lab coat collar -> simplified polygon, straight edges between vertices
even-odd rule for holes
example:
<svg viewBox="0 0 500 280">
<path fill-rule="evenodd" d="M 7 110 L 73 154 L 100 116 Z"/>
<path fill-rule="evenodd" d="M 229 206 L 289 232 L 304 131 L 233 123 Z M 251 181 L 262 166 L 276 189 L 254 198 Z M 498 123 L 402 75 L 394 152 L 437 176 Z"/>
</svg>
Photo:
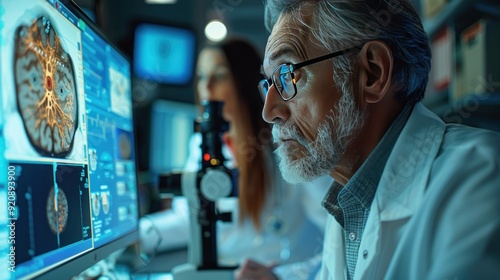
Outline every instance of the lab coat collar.
<svg viewBox="0 0 500 280">
<path fill-rule="evenodd" d="M 379 213 L 379 221 L 383 222 L 401 219 L 411 216 L 421 202 L 430 173 L 433 161 L 437 154 L 443 138 L 445 130 L 445 123 L 421 104 L 417 103 L 414 107 L 412 112 L 395 145 L 389 157 L 380 181 L 372 208 L 377 207 L 375 213 Z"/>
<path fill-rule="evenodd" d="M 369 267 L 373 265 L 375 260 L 380 259 L 381 249 L 381 238 L 383 234 L 382 222 L 396 221 L 410 217 L 415 212 L 422 200 L 433 162 L 439 150 L 445 131 L 445 124 L 435 115 L 428 110 L 421 104 L 417 102 L 388 159 L 381 177 L 374 200 L 370 209 L 370 213 L 359 249 L 354 279 L 364 279 L 368 278 Z"/>
</svg>

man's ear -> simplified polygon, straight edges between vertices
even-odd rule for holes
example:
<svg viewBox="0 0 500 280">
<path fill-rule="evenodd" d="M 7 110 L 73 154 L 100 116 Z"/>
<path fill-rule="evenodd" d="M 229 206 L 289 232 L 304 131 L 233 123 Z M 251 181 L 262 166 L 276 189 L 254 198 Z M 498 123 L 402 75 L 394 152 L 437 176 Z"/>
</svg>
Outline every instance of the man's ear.
<svg viewBox="0 0 500 280">
<path fill-rule="evenodd" d="M 368 103 L 376 103 L 382 100 L 384 96 L 388 93 L 392 83 L 393 57 L 390 49 L 386 43 L 376 40 L 378 41 L 370 41 L 364 44 L 359 57 L 360 61 L 359 76 L 360 90 L 362 93 L 362 99 Z"/>
</svg>

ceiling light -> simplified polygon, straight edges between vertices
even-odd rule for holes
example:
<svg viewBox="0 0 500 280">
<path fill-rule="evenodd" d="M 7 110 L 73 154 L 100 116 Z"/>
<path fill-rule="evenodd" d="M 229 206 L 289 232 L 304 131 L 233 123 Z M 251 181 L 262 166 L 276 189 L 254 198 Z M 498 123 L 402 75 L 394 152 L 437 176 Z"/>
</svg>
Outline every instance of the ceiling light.
<svg viewBox="0 0 500 280">
<path fill-rule="evenodd" d="M 205 30 L 205 35 L 209 40 L 214 41 L 220 41 L 224 39 L 226 37 L 227 33 L 227 29 L 225 25 L 220 21 L 216 20 L 211 20 L 206 26 L 204 32 Z"/>
<path fill-rule="evenodd" d="M 145 3 L 148 4 L 174 4 L 178 1 L 176 0 L 145 0 Z"/>
</svg>

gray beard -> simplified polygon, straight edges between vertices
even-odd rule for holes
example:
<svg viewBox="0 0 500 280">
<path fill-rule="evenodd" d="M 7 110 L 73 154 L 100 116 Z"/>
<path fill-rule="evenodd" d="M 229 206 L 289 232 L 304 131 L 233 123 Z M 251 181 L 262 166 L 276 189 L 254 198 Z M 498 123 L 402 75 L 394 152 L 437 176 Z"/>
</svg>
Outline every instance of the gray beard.
<svg viewBox="0 0 500 280">
<path fill-rule="evenodd" d="M 283 178 L 288 182 L 292 184 L 306 183 L 314 180 L 320 177 L 331 173 L 345 152 L 348 145 L 352 140 L 355 134 L 363 124 L 364 120 L 362 111 L 357 108 L 354 100 L 350 92 L 344 92 L 337 107 L 337 117 L 331 109 L 324 122 L 319 127 L 314 142 L 308 142 L 295 126 L 287 123 L 283 124 L 276 123 L 273 127 L 273 136 L 276 140 L 278 136 L 296 140 L 303 147 L 301 153 L 296 154 L 299 147 L 298 145 L 281 145 L 274 151 L 279 159 L 279 167 Z"/>
</svg>

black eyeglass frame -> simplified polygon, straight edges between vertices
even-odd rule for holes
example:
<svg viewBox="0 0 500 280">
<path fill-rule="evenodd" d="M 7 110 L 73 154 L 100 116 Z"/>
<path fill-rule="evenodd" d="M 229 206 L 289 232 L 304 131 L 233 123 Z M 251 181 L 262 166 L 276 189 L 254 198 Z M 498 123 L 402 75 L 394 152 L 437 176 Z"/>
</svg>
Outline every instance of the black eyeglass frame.
<svg viewBox="0 0 500 280">
<path fill-rule="evenodd" d="M 276 70 L 277 71 L 284 66 L 288 64 L 289 68 L 288 72 L 280 73 L 280 75 L 283 74 L 290 73 L 292 79 L 292 83 L 294 87 L 294 93 L 291 97 L 287 98 L 284 97 L 280 88 L 275 86 L 275 87 L 278 92 L 280 96 L 284 101 L 288 101 L 294 98 L 297 94 L 297 89 L 295 80 L 294 71 L 306 66 L 316 63 L 348 53 L 356 49 L 361 49 L 360 45 L 343 50 L 338 51 L 328 54 L 310 59 L 296 64 L 290 63 L 284 63 L 277 66 L 273 71 L 270 78 L 261 80 L 258 85 L 260 91 L 264 98 L 267 94 L 267 93 L 272 85 L 276 85 L 276 82 L 274 80 Z M 263 82 L 267 83 L 267 90 L 264 94 L 264 90 Z"/>
</svg>

